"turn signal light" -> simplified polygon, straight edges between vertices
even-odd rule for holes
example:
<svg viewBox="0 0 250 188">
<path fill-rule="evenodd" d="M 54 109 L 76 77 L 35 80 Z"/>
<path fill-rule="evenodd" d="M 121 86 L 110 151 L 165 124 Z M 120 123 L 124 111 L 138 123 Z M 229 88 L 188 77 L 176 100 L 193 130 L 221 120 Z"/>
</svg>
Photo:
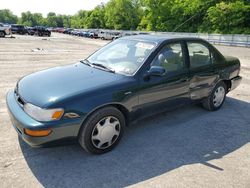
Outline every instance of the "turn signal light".
<svg viewBox="0 0 250 188">
<path fill-rule="evenodd" d="M 59 111 L 55 111 L 52 116 L 53 121 L 54 120 L 57 120 L 61 118 L 64 112 L 65 111 L 61 110 Z"/>
<path fill-rule="evenodd" d="M 34 130 L 26 129 L 25 127 L 24 132 L 24 133 L 30 136 L 38 137 L 47 136 L 53 131 L 49 129 L 45 130 Z"/>
</svg>

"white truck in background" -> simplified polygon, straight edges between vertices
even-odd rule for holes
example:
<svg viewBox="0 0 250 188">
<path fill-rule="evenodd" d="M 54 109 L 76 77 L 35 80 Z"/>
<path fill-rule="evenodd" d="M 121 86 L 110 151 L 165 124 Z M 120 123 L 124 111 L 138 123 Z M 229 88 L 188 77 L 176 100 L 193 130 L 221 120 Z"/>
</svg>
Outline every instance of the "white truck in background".
<svg viewBox="0 0 250 188">
<path fill-rule="evenodd" d="M 117 35 L 119 35 L 119 33 L 118 32 L 106 31 L 101 31 L 100 33 L 99 31 L 98 37 L 102 39 L 103 40 L 114 40 Z"/>
<path fill-rule="evenodd" d="M 0 37 L 5 37 L 6 35 L 10 35 L 11 33 L 11 31 L 10 26 L 2 24 L 1 22 L 0 24 Z"/>
</svg>

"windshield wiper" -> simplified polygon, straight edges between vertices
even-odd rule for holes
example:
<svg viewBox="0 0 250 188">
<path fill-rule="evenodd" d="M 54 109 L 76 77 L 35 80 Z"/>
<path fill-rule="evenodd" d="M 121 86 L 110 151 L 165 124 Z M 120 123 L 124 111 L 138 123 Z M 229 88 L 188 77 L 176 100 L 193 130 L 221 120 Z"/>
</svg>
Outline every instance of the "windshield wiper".
<svg viewBox="0 0 250 188">
<path fill-rule="evenodd" d="M 115 69 L 114 71 L 111 67 L 106 66 L 102 64 L 96 63 L 92 63 L 90 64 L 98 67 L 102 67 L 101 68 L 113 73 L 115 73 Z"/>
<path fill-rule="evenodd" d="M 84 60 L 80 60 L 80 62 L 86 65 L 91 66 L 91 63 L 86 59 Z"/>
</svg>

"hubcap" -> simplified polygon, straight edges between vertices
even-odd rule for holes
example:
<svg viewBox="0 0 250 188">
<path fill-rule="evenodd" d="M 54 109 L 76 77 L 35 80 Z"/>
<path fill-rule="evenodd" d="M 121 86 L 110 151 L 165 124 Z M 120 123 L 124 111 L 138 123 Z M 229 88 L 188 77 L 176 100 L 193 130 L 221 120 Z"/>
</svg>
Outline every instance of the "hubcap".
<svg viewBox="0 0 250 188">
<path fill-rule="evenodd" d="M 100 120 L 95 126 L 92 132 L 92 136 L 91 137 L 92 143 L 96 148 L 100 149 L 104 149 L 109 147 L 114 144 L 118 137 L 119 137 L 120 133 L 121 126 L 119 120 L 113 116 L 107 116 Z"/>
<path fill-rule="evenodd" d="M 219 107 L 222 103 L 224 99 L 225 95 L 225 91 L 224 87 L 221 86 L 217 88 L 214 94 L 213 99 L 213 103 L 215 107 Z"/>
</svg>

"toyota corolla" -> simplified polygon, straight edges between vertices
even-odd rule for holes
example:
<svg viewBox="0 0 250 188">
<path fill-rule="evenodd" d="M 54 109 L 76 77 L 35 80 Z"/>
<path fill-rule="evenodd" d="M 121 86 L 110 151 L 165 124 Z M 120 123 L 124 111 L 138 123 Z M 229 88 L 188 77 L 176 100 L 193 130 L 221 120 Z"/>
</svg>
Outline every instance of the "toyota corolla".
<svg viewBox="0 0 250 188">
<path fill-rule="evenodd" d="M 217 111 L 223 104 L 227 93 L 237 87 L 242 79 L 239 75 L 240 69 L 240 63 L 238 59 L 233 57 L 225 57 L 214 47 L 209 43 L 201 39 L 191 38 L 172 38 L 165 36 L 137 35 L 139 36 L 126 37 L 113 41 L 80 62 L 70 65 L 53 68 L 28 75 L 19 80 L 15 89 L 8 92 L 7 97 L 7 103 L 11 119 L 14 127 L 22 139 L 32 146 L 45 146 L 55 142 L 70 139 L 77 139 L 82 147 L 90 153 L 99 154 L 112 150 L 118 143 L 122 136 L 123 130 L 132 120 L 164 111 L 173 109 L 179 106 L 194 103 L 201 103 L 206 110 Z"/>
</svg>

